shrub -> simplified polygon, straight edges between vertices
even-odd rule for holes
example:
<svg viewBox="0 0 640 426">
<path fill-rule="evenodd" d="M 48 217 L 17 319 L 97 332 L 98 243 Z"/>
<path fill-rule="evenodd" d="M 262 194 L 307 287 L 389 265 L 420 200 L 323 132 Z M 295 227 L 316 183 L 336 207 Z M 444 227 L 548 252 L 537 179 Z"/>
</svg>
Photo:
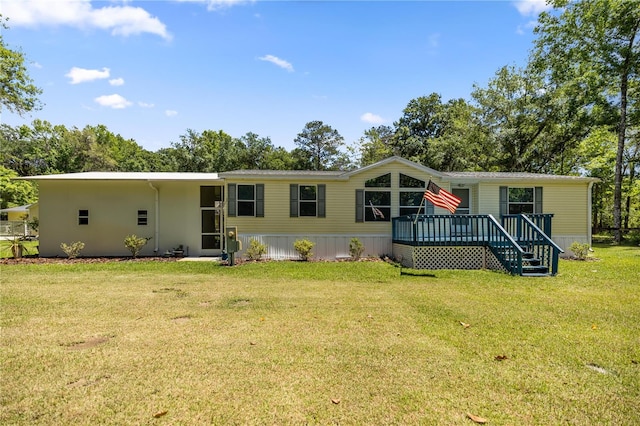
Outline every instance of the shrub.
<svg viewBox="0 0 640 426">
<path fill-rule="evenodd" d="M 61 249 L 62 249 L 69 259 L 71 259 L 76 258 L 79 254 L 84 248 L 86 244 L 80 241 L 75 241 L 77 242 L 73 242 L 68 245 L 64 242 L 60 244 Z"/>
<path fill-rule="evenodd" d="M 134 234 L 132 234 L 125 237 L 124 242 L 125 247 L 131 252 L 134 259 L 151 238 L 152 237 L 139 237 Z"/>
<path fill-rule="evenodd" d="M 296 240 L 294 243 L 294 248 L 298 253 L 302 261 L 306 261 L 313 256 L 312 249 L 315 244 L 308 240 L 305 239 L 301 240 Z"/>
<path fill-rule="evenodd" d="M 266 254 L 267 250 L 267 246 L 255 238 L 251 238 L 249 246 L 246 250 L 247 257 L 251 260 L 257 260 L 261 259 L 262 255 Z"/>
<path fill-rule="evenodd" d="M 355 237 L 351 239 L 349 246 L 349 252 L 351 256 L 354 260 L 358 260 L 362 255 L 364 251 L 364 247 L 360 240 L 359 239 Z"/>
<path fill-rule="evenodd" d="M 571 244 L 570 249 L 576 258 L 580 260 L 584 260 L 587 258 L 589 250 L 589 244 L 585 243 L 580 243 L 576 241 L 575 241 Z"/>
</svg>

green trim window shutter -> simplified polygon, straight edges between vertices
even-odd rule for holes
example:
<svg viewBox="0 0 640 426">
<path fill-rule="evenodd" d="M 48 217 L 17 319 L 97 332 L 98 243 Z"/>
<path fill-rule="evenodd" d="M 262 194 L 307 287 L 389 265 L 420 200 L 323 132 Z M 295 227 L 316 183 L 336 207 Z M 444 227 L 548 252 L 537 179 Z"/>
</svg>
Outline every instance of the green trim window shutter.
<svg viewBox="0 0 640 426">
<path fill-rule="evenodd" d="M 500 216 L 502 216 L 508 214 L 508 187 L 506 186 L 500 186 L 499 189 L 499 208 Z"/>
<path fill-rule="evenodd" d="M 535 202 L 534 209 L 534 213 L 537 214 L 542 214 L 543 212 L 543 188 L 541 187 L 535 187 L 534 202 Z"/>
<path fill-rule="evenodd" d="M 364 222 L 364 190 L 360 189 L 356 189 L 355 217 L 355 221 L 358 222 Z"/>
<path fill-rule="evenodd" d="M 256 200 L 256 217 L 264 217 L 264 184 L 256 184 L 255 186 Z"/>
<path fill-rule="evenodd" d="M 290 217 L 298 217 L 298 185 L 296 184 L 290 184 Z"/>
<path fill-rule="evenodd" d="M 317 187 L 317 216 L 322 218 L 326 217 L 326 184 L 318 184 Z"/>
<path fill-rule="evenodd" d="M 228 194 L 227 213 L 229 217 L 235 217 L 236 215 L 236 184 L 229 183 L 228 186 Z"/>
</svg>

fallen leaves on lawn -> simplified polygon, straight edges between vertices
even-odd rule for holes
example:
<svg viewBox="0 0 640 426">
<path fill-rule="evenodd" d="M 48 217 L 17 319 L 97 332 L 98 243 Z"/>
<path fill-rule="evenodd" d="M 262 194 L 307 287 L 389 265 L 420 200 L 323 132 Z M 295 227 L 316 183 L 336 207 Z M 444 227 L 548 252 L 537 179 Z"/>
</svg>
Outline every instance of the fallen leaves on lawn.
<svg viewBox="0 0 640 426">
<path fill-rule="evenodd" d="M 331 398 L 331 402 L 334 404 L 340 404 L 341 400 L 342 399 L 336 398 Z"/>
<path fill-rule="evenodd" d="M 467 417 L 476 423 L 482 424 L 487 423 L 487 420 L 483 418 L 473 414 L 469 413 L 466 413 Z"/>
<path fill-rule="evenodd" d="M 155 418 L 159 418 L 167 414 L 169 412 L 165 410 L 157 412 L 152 416 Z"/>
<path fill-rule="evenodd" d="M 493 358 L 497 361 L 502 361 L 507 359 L 509 358 L 505 355 L 498 355 Z"/>
<path fill-rule="evenodd" d="M 470 324 L 466 323 L 462 321 L 460 321 L 460 325 L 462 325 L 465 329 L 470 327 Z"/>
</svg>

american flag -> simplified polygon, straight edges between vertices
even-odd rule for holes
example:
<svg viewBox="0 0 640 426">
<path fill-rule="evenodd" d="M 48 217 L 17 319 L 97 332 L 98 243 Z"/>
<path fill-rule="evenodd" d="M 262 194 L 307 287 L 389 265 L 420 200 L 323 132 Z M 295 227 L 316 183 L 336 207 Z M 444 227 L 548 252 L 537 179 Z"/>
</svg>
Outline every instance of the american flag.
<svg viewBox="0 0 640 426">
<path fill-rule="evenodd" d="M 455 212 L 462 199 L 452 194 L 441 188 L 430 180 L 427 186 L 424 194 L 424 198 L 429 201 L 436 206 L 444 208 L 448 210 L 452 213 L 456 213 Z"/>
<path fill-rule="evenodd" d="M 372 212 L 374 216 L 374 219 L 380 218 L 383 219 L 385 218 L 383 213 L 377 208 L 373 206 L 371 199 L 370 201 L 370 205 L 372 209 Z"/>
</svg>

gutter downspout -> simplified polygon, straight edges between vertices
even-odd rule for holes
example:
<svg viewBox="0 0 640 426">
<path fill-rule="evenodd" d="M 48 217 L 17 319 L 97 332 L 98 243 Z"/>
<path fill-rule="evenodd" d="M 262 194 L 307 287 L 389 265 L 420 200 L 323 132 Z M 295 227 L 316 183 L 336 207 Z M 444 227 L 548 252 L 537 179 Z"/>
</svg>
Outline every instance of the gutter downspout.
<svg viewBox="0 0 640 426">
<path fill-rule="evenodd" d="M 595 182 L 591 181 L 588 186 L 588 208 L 587 227 L 588 243 L 591 250 L 592 250 L 592 213 L 592 203 L 593 199 L 592 190 Z"/>
<path fill-rule="evenodd" d="M 154 190 L 155 194 L 155 218 L 154 241 L 154 252 L 157 256 L 159 249 L 159 192 L 157 188 L 153 186 L 152 182 L 148 181 L 149 187 Z"/>
</svg>

